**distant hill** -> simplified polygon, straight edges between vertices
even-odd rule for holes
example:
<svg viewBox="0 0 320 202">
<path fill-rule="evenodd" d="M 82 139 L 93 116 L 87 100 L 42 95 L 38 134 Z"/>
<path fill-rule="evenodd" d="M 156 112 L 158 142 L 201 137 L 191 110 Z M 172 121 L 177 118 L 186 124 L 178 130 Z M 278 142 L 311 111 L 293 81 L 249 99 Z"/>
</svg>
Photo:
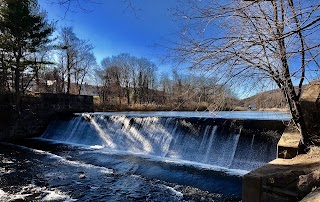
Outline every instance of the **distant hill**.
<svg viewBox="0 0 320 202">
<path fill-rule="evenodd" d="M 287 108 L 287 104 L 284 98 L 280 89 L 277 89 L 273 90 L 262 92 L 250 97 L 239 101 L 240 106 L 242 106 L 248 108 L 250 106 L 255 109 L 259 110 L 275 109 L 273 108 L 283 109 Z"/>
<path fill-rule="evenodd" d="M 258 110 L 270 110 L 281 109 L 283 110 L 288 109 L 286 101 L 280 90 L 281 89 L 275 89 L 273 90 L 267 91 L 259 93 L 253 96 L 240 100 L 238 106 L 240 106 L 248 109 L 249 107 L 250 106 L 257 109 Z M 306 89 L 307 84 L 303 85 L 302 89 Z"/>
</svg>

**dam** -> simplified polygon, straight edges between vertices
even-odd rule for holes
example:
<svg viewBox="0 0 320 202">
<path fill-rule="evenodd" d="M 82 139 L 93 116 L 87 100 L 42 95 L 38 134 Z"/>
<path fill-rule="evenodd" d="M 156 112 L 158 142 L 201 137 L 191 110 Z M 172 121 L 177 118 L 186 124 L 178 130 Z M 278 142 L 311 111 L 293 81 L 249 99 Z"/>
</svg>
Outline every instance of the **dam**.
<svg viewBox="0 0 320 202">
<path fill-rule="evenodd" d="M 276 155 L 276 145 L 279 139 L 270 128 L 265 128 L 258 133 L 254 132 L 254 128 L 244 128 L 244 121 L 232 119 L 210 118 L 204 116 L 200 117 L 191 117 L 171 116 L 167 117 L 151 116 L 147 114 L 129 114 L 125 115 L 123 114 L 94 113 L 90 114 L 78 114 L 68 120 L 56 119 L 52 122 L 41 138 L 68 143 L 91 146 L 129 152 L 135 154 L 141 154 L 167 158 L 179 161 L 180 160 L 223 167 L 230 169 L 246 170 L 250 171 L 274 159 Z M 278 130 L 283 130 L 280 125 Z M 264 124 L 269 120 L 263 120 Z"/>
<path fill-rule="evenodd" d="M 158 179 L 175 183 L 180 183 L 190 186 L 194 186 L 210 192 L 241 196 L 241 190 L 242 176 L 276 158 L 276 146 L 285 127 L 285 123 L 289 121 L 290 117 L 287 113 L 279 112 L 222 112 L 215 114 L 209 113 L 187 112 L 110 112 L 106 113 L 88 113 L 76 114 L 66 117 L 57 117 L 53 120 L 39 140 L 82 148 L 87 151 L 81 151 L 81 155 L 68 155 L 75 160 L 113 169 L 120 173 L 128 173 L 154 179 Z"/>
</svg>

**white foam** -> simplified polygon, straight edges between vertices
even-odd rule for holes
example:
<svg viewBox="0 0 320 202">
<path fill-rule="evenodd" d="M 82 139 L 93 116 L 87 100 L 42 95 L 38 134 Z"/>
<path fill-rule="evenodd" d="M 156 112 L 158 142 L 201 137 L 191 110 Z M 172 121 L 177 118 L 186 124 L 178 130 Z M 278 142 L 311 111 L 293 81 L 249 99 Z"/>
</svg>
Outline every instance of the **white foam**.
<svg viewBox="0 0 320 202">
<path fill-rule="evenodd" d="M 3 160 L 2 158 L 2 163 L 7 164 L 13 164 L 14 162 L 13 161 L 6 158 L 4 158 Z"/>
<path fill-rule="evenodd" d="M 196 168 L 201 170 L 202 169 L 210 170 L 215 171 L 222 172 L 228 175 L 235 176 L 240 176 L 240 177 L 250 172 L 250 171 L 246 170 L 236 169 L 231 169 L 224 167 L 206 164 L 194 162 L 192 161 L 183 160 L 167 158 L 168 157 L 162 157 L 145 154 L 139 154 L 131 152 L 126 151 L 113 150 L 105 148 L 97 153 L 105 154 L 128 155 L 136 156 L 142 158 L 146 159 L 150 161 L 159 162 L 164 162 L 170 164 L 174 164 L 178 166 L 187 166 Z M 85 153 L 98 152 L 96 151 L 88 151 Z"/>
<path fill-rule="evenodd" d="M 43 195 L 41 194 L 36 198 L 36 200 L 45 201 L 56 201 L 58 200 L 68 202 L 72 202 L 77 200 L 73 199 L 68 195 L 61 191 L 57 189 L 54 189 L 48 190 L 44 187 L 38 187 L 33 184 L 29 184 L 21 188 L 21 190 L 17 192 L 12 194 L 5 192 L 4 191 L 0 189 L 0 197 L 1 201 L 11 201 L 22 200 L 26 200 L 28 196 L 30 196 L 35 193 L 44 193 Z M 42 198 L 40 197 L 44 195 L 46 195 Z M 27 193 L 29 194 L 24 194 Z"/>
<path fill-rule="evenodd" d="M 67 195 L 59 190 L 55 190 L 49 191 L 47 190 L 44 192 L 48 194 L 43 198 L 42 197 L 41 201 L 52 201 L 63 200 L 64 202 L 68 202 L 77 201 L 76 199 L 72 199 L 69 195 Z"/>
<path fill-rule="evenodd" d="M 214 165 L 199 163 L 192 161 L 163 157 L 151 155 L 140 153 L 136 153 L 128 151 L 119 150 L 115 150 L 103 147 L 101 149 L 97 149 L 92 152 L 98 152 L 102 154 L 108 154 L 127 155 L 131 155 L 147 159 L 151 161 L 162 162 L 184 166 L 188 166 L 203 169 L 211 170 L 221 172 L 233 176 L 242 176 L 250 172 L 249 170 L 235 169 L 231 169 L 224 167 Z M 30 150 L 36 153 L 48 155 L 51 158 L 57 159 L 65 163 L 86 168 L 96 168 L 101 169 L 100 172 L 106 174 L 110 174 L 114 173 L 113 169 L 103 167 L 76 161 L 71 161 L 64 158 L 60 156 L 44 151 L 30 148 L 22 146 L 17 146 L 19 147 Z M 63 143 L 65 144 L 79 146 L 79 144 Z M 84 148 L 91 148 L 85 145 L 80 145 Z M 87 151 L 87 154 L 93 151 Z M 52 142 L 57 142 L 56 140 Z"/>
<path fill-rule="evenodd" d="M 4 168 L 0 167 L 0 176 L 4 174 L 8 174 L 14 172 L 14 169 L 12 169 Z"/>
<path fill-rule="evenodd" d="M 8 193 L 4 192 L 1 188 L 0 191 L 0 198 L 4 198 L 7 194 Z"/>
<path fill-rule="evenodd" d="M 180 192 L 169 186 L 163 185 L 164 188 L 170 190 L 170 192 L 172 192 L 177 198 L 179 200 L 183 198 L 183 194 Z"/>
<path fill-rule="evenodd" d="M 89 147 L 91 149 L 101 149 L 105 147 L 102 145 L 94 145 Z"/>
<path fill-rule="evenodd" d="M 58 160 L 61 164 L 62 163 L 79 167 L 91 169 L 92 168 L 99 169 L 101 173 L 108 174 L 110 174 L 114 173 L 113 169 L 111 169 L 99 166 L 94 165 L 81 162 L 68 160 L 62 157 L 55 154 L 53 154 L 49 152 L 35 149 L 23 146 L 17 145 L 13 145 L 22 149 L 28 150 L 39 154 L 48 156 L 49 158 Z M 12 145 L 14 144 L 7 143 L 6 144 Z"/>
</svg>

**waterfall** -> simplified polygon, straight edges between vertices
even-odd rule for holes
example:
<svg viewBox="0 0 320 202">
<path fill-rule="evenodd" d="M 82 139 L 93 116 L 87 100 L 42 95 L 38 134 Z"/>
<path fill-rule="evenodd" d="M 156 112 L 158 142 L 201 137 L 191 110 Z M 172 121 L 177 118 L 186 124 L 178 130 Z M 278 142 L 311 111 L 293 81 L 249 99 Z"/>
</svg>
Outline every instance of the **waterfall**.
<svg viewBox="0 0 320 202">
<path fill-rule="evenodd" d="M 181 160 L 223 167 L 232 169 L 251 170 L 256 168 L 274 159 L 276 155 L 276 150 L 277 138 L 271 138 L 266 134 L 267 128 L 263 129 L 263 133 L 259 132 L 255 132 L 246 126 L 245 131 L 243 122 L 230 119 L 222 119 L 194 117 L 176 117 L 154 116 L 140 116 L 136 115 L 92 113 L 93 114 L 80 114 L 76 115 L 70 119 L 63 119 L 57 118 L 52 121 L 41 138 L 59 141 L 72 144 L 78 144 L 88 146 L 100 145 L 106 149 L 116 150 L 167 158 L 175 160 Z"/>
</svg>

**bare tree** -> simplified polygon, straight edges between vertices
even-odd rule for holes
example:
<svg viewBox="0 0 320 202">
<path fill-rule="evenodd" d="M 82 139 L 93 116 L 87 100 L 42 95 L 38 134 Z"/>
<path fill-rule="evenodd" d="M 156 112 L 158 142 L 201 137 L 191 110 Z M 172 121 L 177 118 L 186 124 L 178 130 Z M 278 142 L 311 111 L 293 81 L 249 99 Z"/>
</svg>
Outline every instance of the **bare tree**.
<svg viewBox="0 0 320 202">
<path fill-rule="evenodd" d="M 63 17 L 65 18 L 69 12 L 78 12 L 78 11 L 87 13 L 92 12 L 95 10 L 95 6 L 105 3 L 112 5 L 109 2 L 101 0 L 43 0 L 46 2 L 50 4 L 52 4 L 59 5 L 64 12 L 64 16 Z M 123 12 L 129 12 L 130 14 L 134 14 L 135 17 L 138 17 L 139 13 L 142 10 L 134 4 L 135 3 L 130 0 L 121 0 L 121 1 L 123 5 Z"/>
<path fill-rule="evenodd" d="M 121 69 L 119 66 L 113 65 L 108 65 L 105 70 L 103 78 L 104 80 L 104 85 L 102 90 L 103 90 L 102 94 L 104 94 L 103 98 L 104 98 L 103 102 L 112 102 L 112 100 L 111 99 L 116 96 L 118 97 L 118 104 L 121 105 L 122 94 L 121 79 Z M 106 61 L 105 59 L 104 62 Z"/>
<path fill-rule="evenodd" d="M 40 92 L 44 91 L 43 86 L 44 88 L 44 82 L 41 77 L 41 73 L 45 70 L 51 65 L 53 64 L 50 59 L 50 55 L 52 50 L 52 46 L 51 45 L 49 46 L 42 46 L 39 50 L 38 52 L 32 54 L 31 56 L 31 53 L 28 59 L 33 62 L 32 63 L 25 71 L 26 75 L 22 76 L 22 84 L 21 82 L 22 88 L 22 93 L 25 94 L 25 92 L 29 91 L 34 92 Z"/>
<path fill-rule="evenodd" d="M 156 68 L 155 64 L 149 60 L 145 58 L 138 58 L 125 53 L 119 55 L 105 58 L 102 62 L 102 66 L 105 70 L 103 79 L 105 88 L 102 88 L 106 91 L 110 91 L 111 85 L 112 84 L 116 90 L 117 88 L 119 99 L 119 104 L 121 104 L 121 97 L 124 96 L 127 101 L 127 105 L 129 106 L 133 100 L 135 105 L 138 100 L 140 104 L 144 103 L 148 103 L 153 100 L 151 90 L 155 88 L 155 82 L 156 78 L 155 74 Z M 110 93 L 109 96 L 113 96 Z"/>
<path fill-rule="evenodd" d="M 58 47 L 62 48 L 61 49 L 59 55 L 61 56 L 60 61 L 60 65 L 58 65 L 62 68 L 63 76 L 66 72 L 67 85 L 67 89 L 66 93 L 68 94 L 70 93 L 71 83 L 71 79 L 72 71 L 75 67 L 76 63 L 77 51 L 77 45 L 79 41 L 79 39 L 74 32 L 72 27 L 64 27 L 60 29 L 59 38 L 59 43 Z"/>
<path fill-rule="evenodd" d="M 84 40 L 78 38 L 74 32 L 72 27 L 63 27 L 60 32 L 59 39 L 57 47 L 58 47 L 58 59 L 57 64 L 58 66 L 57 71 L 60 75 L 60 81 L 61 79 L 59 90 L 60 91 L 64 92 L 65 85 L 65 79 L 67 82 L 67 86 L 66 93 L 69 94 L 71 93 L 71 87 L 72 77 L 74 80 L 74 82 L 77 88 L 73 93 L 76 91 L 80 94 L 82 85 L 84 81 L 85 76 L 87 75 L 90 68 L 96 66 L 96 60 L 92 51 L 93 47 L 88 41 Z"/>
<path fill-rule="evenodd" d="M 221 76 L 226 82 L 231 80 L 238 81 L 248 80 L 262 82 L 268 80 L 273 80 L 281 90 L 289 106 L 293 121 L 302 134 L 302 143 L 308 146 L 313 144 L 303 116 L 302 107 L 300 101 L 303 83 L 312 71 L 318 74 L 319 66 L 317 62 L 320 52 L 319 50 L 320 4 L 317 0 L 304 1 L 300 0 L 280 0 L 264 1 L 260 0 L 250 1 L 218 1 L 202 2 L 189 0 L 176 10 L 176 15 L 185 22 L 182 34 L 182 40 L 173 47 L 179 58 L 192 63 L 193 68 L 198 68 Z M 296 89 L 293 84 L 298 85 Z"/>
<path fill-rule="evenodd" d="M 161 72 L 158 77 L 158 81 L 157 87 L 160 92 L 159 96 L 158 97 L 158 102 L 163 105 L 168 102 L 170 103 L 170 99 L 172 94 L 172 90 L 171 85 L 172 87 L 172 81 L 168 72 Z"/>
<path fill-rule="evenodd" d="M 154 63 L 149 60 L 145 58 L 140 58 L 136 60 L 138 68 L 137 77 L 137 81 L 136 92 L 135 96 L 139 98 L 140 104 L 143 103 L 148 103 L 152 100 L 150 91 L 149 90 L 154 88 L 155 75 L 156 67 Z"/>
<path fill-rule="evenodd" d="M 135 57 L 128 55 L 130 54 L 124 53 L 112 58 L 114 59 L 113 60 L 117 65 L 120 69 L 121 73 L 121 85 L 124 89 L 124 93 L 127 100 L 127 104 L 130 105 L 131 101 L 130 96 L 130 91 L 132 84 L 132 78 L 131 71 L 134 66 L 135 58 Z"/>
<path fill-rule="evenodd" d="M 91 69 L 96 67 L 96 59 L 93 52 L 93 47 L 88 41 L 84 40 L 79 40 L 77 44 L 77 46 L 76 63 L 73 71 L 74 81 L 76 85 L 78 92 L 79 96 L 80 95 L 85 78 L 88 74 L 90 70 Z"/>
</svg>

